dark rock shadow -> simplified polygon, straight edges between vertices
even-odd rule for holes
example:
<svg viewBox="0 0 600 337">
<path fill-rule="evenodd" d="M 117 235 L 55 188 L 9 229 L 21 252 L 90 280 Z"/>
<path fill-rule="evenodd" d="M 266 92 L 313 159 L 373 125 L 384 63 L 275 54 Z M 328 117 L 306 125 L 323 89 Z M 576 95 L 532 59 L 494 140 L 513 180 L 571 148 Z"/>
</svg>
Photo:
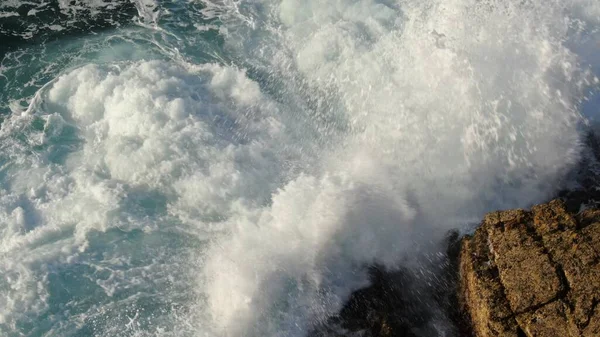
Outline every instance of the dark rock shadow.
<svg viewBox="0 0 600 337">
<path fill-rule="evenodd" d="M 460 245 L 460 238 L 458 232 L 451 231 L 441 246 L 449 248 L 445 251 L 423 256 L 421 268 L 400 268 L 392 271 L 380 265 L 369 266 L 371 285 L 353 292 L 339 313 L 313 329 L 309 335 L 311 337 L 348 337 L 352 336 L 371 337 L 452 337 L 470 337 L 471 333 L 465 315 L 458 306 L 458 272 L 457 261 Z"/>
</svg>

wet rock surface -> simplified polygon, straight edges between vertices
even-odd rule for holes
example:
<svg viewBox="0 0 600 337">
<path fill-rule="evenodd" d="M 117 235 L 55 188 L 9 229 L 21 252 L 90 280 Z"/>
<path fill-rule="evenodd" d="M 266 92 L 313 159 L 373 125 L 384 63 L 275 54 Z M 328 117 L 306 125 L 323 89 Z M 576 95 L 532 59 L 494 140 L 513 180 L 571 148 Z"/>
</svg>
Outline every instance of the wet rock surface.
<svg viewBox="0 0 600 337">
<path fill-rule="evenodd" d="M 488 214 L 473 236 L 463 239 L 460 252 L 460 301 L 470 320 L 474 335 L 478 337 L 501 337 L 600 336 L 600 309 L 597 305 L 600 301 L 600 210 L 591 208 L 578 213 L 571 213 L 563 200 L 554 200 L 549 203 L 535 206 L 530 211 L 522 210 L 499 211 Z"/>
<path fill-rule="evenodd" d="M 372 282 L 370 286 L 356 291 L 352 294 L 339 314 L 318 325 L 308 336 L 313 337 L 414 337 L 469 336 L 470 327 L 465 324 L 464 314 L 457 305 L 458 301 L 456 288 L 458 283 L 457 262 L 456 258 L 460 244 L 458 233 L 450 232 L 443 245 L 448 248 L 448 252 L 440 252 L 426 256 L 421 260 L 422 265 L 387 271 L 383 266 L 375 265 L 369 269 Z"/>
<path fill-rule="evenodd" d="M 376 337 L 426 337 L 445 336 L 484 337 L 584 337 L 600 336 L 600 225 L 600 209 L 592 207 L 576 212 L 569 210 L 568 201 L 557 199 L 548 203 L 535 206 L 530 210 L 511 210 L 488 213 L 474 234 L 461 239 L 453 232 L 444 244 L 449 249 L 420 268 L 409 268 L 391 271 L 375 265 L 370 269 L 372 284 L 353 293 L 340 313 L 319 326 L 311 333 L 310 337 L 353 336 Z"/>
<path fill-rule="evenodd" d="M 412 329 L 419 329 L 424 325 L 427 313 L 414 302 L 410 302 L 405 290 L 414 282 L 406 271 L 389 272 L 378 266 L 374 266 L 370 270 L 372 285 L 354 292 L 337 317 L 330 318 L 328 322 L 312 334 L 313 337 L 338 336 L 352 336 L 357 333 L 361 336 L 379 336 L 383 337 L 394 336 L 416 336 Z"/>
<path fill-rule="evenodd" d="M 575 183 L 558 194 L 559 199 L 533 207 L 529 210 L 517 209 L 489 213 L 472 236 L 460 238 L 457 232 L 450 232 L 446 241 L 441 244 L 446 250 L 425 258 L 429 263 L 419 268 L 414 267 L 391 271 L 378 266 L 371 267 L 372 285 L 353 293 L 340 313 L 315 328 L 310 337 L 523 337 L 600 337 L 600 141 L 595 132 L 588 134 L 579 164 L 568 179 Z"/>
<path fill-rule="evenodd" d="M 474 234 L 459 240 L 454 232 L 446 242 L 448 251 L 421 269 L 408 268 L 391 272 L 377 266 L 371 268 L 372 285 L 353 293 L 340 313 L 313 331 L 312 337 L 337 336 L 396 337 L 447 336 L 502 337 L 583 337 L 600 336 L 600 227 L 600 208 L 589 208 L 576 213 L 569 211 L 565 201 L 558 199 L 545 204 L 535 206 L 529 211 L 520 209 L 488 213 Z M 436 264 L 441 267 L 435 271 L 432 267 Z M 442 322 L 451 323 L 441 327 Z"/>
</svg>

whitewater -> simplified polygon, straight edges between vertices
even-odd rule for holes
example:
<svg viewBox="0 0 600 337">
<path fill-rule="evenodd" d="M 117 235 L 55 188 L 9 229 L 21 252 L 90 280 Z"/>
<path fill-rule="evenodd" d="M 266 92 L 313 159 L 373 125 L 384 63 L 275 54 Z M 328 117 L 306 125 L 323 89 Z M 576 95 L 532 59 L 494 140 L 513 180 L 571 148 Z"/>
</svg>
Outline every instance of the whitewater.
<svg viewBox="0 0 600 337">
<path fill-rule="evenodd" d="M 43 1 L 8 0 L 0 3 L 0 336 L 212 336 L 216 337 L 305 336 L 340 310 L 352 292 L 369 284 L 368 267 L 377 264 L 389 269 L 409 268 L 423 274 L 437 272 L 433 264 L 449 231 L 471 232 L 486 212 L 543 203 L 564 188 L 574 188 L 577 168 L 586 155 L 585 139 L 600 119 L 600 2 L 593 0 L 111 0 Z M 441 313 L 430 322 L 425 336 L 456 336 L 451 322 Z"/>
</svg>

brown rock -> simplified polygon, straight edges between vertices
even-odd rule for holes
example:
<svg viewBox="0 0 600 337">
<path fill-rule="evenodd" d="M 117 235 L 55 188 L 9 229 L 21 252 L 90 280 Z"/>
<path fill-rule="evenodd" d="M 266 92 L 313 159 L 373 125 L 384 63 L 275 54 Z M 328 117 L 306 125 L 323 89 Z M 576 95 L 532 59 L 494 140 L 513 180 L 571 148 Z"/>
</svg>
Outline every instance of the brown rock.
<svg viewBox="0 0 600 337">
<path fill-rule="evenodd" d="M 561 300 L 557 300 L 537 309 L 516 316 L 516 320 L 524 333 L 528 336 L 577 336 L 576 328 L 569 322 L 567 314 L 568 310 L 568 306 Z"/>
<path fill-rule="evenodd" d="M 489 258 L 490 254 L 487 243 L 487 236 L 482 235 L 463 240 L 460 258 L 460 268 L 462 288 L 461 296 L 464 302 L 469 304 L 472 323 L 477 336 L 516 336 L 516 324 L 511 317 L 512 313 L 506 299 L 497 273 L 497 269 Z"/>
<path fill-rule="evenodd" d="M 476 337 L 514 337 L 518 336 L 539 337 L 600 336 L 600 250 L 600 211 L 595 209 L 587 210 L 576 216 L 569 212 L 562 201 L 556 200 L 549 203 L 533 207 L 531 211 L 517 210 L 489 213 L 472 237 L 463 239 L 460 255 L 460 285 L 461 303 L 469 317 Z"/>
</svg>

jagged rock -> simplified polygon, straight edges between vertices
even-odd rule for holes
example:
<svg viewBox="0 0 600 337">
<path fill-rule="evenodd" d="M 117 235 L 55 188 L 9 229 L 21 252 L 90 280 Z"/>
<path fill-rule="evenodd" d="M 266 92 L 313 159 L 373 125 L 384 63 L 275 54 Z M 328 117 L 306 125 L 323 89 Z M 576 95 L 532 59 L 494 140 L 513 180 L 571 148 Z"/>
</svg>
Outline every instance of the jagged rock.
<svg viewBox="0 0 600 337">
<path fill-rule="evenodd" d="M 472 237 L 463 238 L 459 257 L 460 285 L 460 300 L 471 322 L 473 333 L 476 337 L 580 337 L 600 336 L 600 243 L 600 210 L 589 209 L 577 214 L 570 213 L 563 201 L 555 200 L 549 203 L 533 207 L 531 211 L 517 210 L 494 212 L 487 215 Z"/>
<path fill-rule="evenodd" d="M 456 289 L 458 264 L 456 258 L 460 247 L 460 240 L 458 232 L 449 232 L 445 242 L 440 246 L 449 248 L 447 252 L 437 252 L 424 255 L 418 267 L 404 268 L 389 270 L 379 265 L 370 266 L 371 285 L 353 292 L 339 313 L 316 325 L 308 337 L 421 337 L 466 336 L 469 327 L 465 326 L 459 309 Z"/>
<path fill-rule="evenodd" d="M 413 288 L 414 280 L 408 270 L 387 271 L 383 267 L 375 265 L 369 269 L 372 282 L 370 286 L 354 291 L 338 315 L 331 318 L 324 324 L 311 333 L 311 337 L 346 337 L 353 336 L 376 337 L 418 337 L 412 329 L 422 327 L 427 319 L 428 313 L 421 307 L 417 301 L 410 300 L 406 290 Z"/>
<path fill-rule="evenodd" d="M 372 266 L 372 285 L 353 293 L 339 314 L 316 325 L 309 337 L 561 337 L 600 337 L 600 224 L 600 209 L 588 207 L 600 203 L 600 139 L 592 132 L 587 137 L 581 163 L 569 178 L 577 182 L 558 194 L 561 199 L 533 207 L 531 211 L 517 210 L 494 212 L 487 215 L 473 236 L 460 239 L 457 232 L 451 232 L 446 241 L 440 244 L 448 250 L 436 253 L 437 260 L 425 256 L 420 260 L 430 260 L 430 264 L 416 270 L 412 267 L 389 272 L 378 266 Z M 448 323 L 439 329 L 440 322 Z M 589 208 L 582 212 L 582 206 Z"/>
</svg>

